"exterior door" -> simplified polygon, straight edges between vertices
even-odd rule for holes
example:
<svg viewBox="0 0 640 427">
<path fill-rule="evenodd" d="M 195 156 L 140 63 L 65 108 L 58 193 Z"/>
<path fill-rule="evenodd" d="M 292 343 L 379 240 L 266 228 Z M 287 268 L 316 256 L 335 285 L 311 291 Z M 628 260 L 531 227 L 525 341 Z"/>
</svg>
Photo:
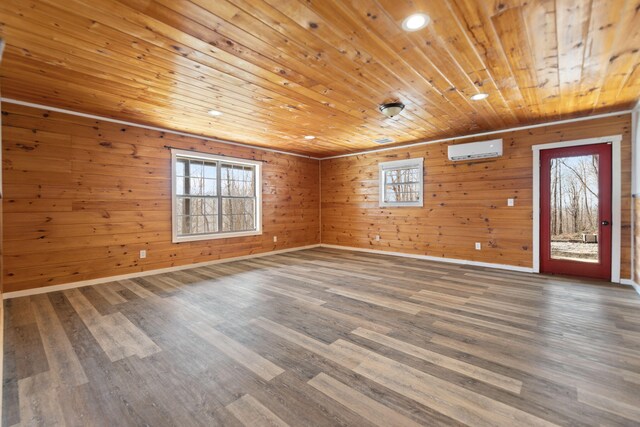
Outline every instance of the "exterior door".
<svg viewBox="0 0 640 427">
<path fill-rule="evenodd" d="M 611 144 L 594 144 L 546 150 L 540 151 L 541 171 L 540 193 L 541 197 L 540 228 L 540 265 L 542 273 L 574 275 L 611 280 L 611 240 L 612 166 Z"/>
</svg>

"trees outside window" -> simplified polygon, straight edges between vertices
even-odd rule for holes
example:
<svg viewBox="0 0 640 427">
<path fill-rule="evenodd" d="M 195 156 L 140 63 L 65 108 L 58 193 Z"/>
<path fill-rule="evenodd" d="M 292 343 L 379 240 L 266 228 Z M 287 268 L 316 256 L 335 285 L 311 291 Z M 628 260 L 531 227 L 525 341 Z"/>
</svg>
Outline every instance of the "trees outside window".
<svg viewBox="0 0 640 427">
<path fill-rule="evenodd" d="M 210 239 L 246 235 L 261 234 L 260 201 L 260 176 L 261 164 L 257 162 L 211 155 L 173 150 L 172 157 L 173 195 L 173 242 Z"/>
</svg>

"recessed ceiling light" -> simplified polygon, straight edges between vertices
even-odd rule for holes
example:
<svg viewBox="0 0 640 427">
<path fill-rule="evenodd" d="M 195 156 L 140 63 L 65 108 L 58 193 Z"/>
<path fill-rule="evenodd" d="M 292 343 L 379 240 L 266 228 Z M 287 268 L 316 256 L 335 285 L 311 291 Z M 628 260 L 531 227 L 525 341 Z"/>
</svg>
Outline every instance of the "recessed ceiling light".
<svg viewBox="0 0 640 427">
<path fill-rule="evenodd" d="M 430 16 L 423 13 L 416 13 L 411 15 L 404 19 L 402 23 L 402 28 L 406 31 L 417 31 L 426 27 L 430 22 Z"/>
<path fill-rule="evenodd" d="M 222 115 L 222 112 L 215 110 L 209 110 L 208 113 L 209 115 L 214 116 L 218 116 Z"/>
<path fill-rule="evenodd" d="M 312 135 L 308 135 L 304 137 L 307 140 L 312 140 L 316 138 L 316 137 Z"/>
<path fill-rule="evenodd" d="M 474 101 L 477 101 L 486 99 L 489 95 L 486 93 L 478 93 L 471 96 L 470 99 Z"/>
</svg>

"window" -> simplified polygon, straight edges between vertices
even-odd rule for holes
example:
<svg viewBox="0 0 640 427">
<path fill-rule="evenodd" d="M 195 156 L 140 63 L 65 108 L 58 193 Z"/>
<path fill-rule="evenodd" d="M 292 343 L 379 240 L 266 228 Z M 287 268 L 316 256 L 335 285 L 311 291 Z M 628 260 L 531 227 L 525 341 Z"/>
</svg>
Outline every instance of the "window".
<svg viewBox="0 0 640 427">
<path fill-rule="evenodd" d="M 224 157 L 178 150 L 172 150 L 172 178 L 173 184 L 172 197 L 173 213 L 172 217 L 173 235 L 173 242 L 213 239 L 261 234 L 261 162 Z"/>
<path fill-rule="evenodd" d="M 401 206 L 423 206 L 423 158 L 379 163 L 380 207 Z"/>
</svg>

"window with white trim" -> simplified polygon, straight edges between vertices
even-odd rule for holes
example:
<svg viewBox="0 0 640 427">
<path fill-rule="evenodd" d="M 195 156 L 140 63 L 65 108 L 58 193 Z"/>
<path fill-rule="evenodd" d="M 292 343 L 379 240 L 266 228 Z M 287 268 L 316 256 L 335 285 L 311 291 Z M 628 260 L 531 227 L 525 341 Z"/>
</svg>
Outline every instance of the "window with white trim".
<svg viewBox="0 0 640 427">
<path fill-rule="evenodd" d="M 379 163 L 379 182 L 380 194 L 379 198 L 381 207 L 404 206 L 423 206 L 423 158 L 394 161 Z"/>
<path fill-rule="evenodd" d="M 180 150 L 172 150 L 172 213 L 173 242 L 179 242 L 244 236 L 261 234 L 261 162 L 246 160 Z"/>
</svg>

